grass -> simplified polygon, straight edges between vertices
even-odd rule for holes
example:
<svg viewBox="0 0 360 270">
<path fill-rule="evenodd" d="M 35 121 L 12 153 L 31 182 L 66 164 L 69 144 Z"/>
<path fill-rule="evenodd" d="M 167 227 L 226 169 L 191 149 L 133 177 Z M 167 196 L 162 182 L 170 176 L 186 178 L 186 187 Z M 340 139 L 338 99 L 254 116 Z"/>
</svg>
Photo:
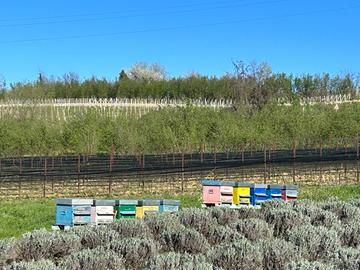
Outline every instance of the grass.
<svg viewBox="0 0 360 270">
<path fill-rule="evenodd" d="M 0 201 L 0 239 L 8 237 L 18 237 L 24 233 L 35 229 L 42 228 L 50 229 L 55 221 L 55 204 L 53 199 L 18 199 L 20 200 Z M 345 200 L 356 197 L 360 197 L 360 185 L 342 185 L 338 186 L 306 186 L 300 188 L 300 199 L 309 199 L 317 201 L 325 200 L 330 197 L 337 197 L 343 200 Z M 181 207 L 201 207 L 201 193 L 200 193 L 178 195 L 164 194 L 160 196 L 158 195 L 143 195 L 137 197 L 146 198 L 176 199 L 181 201 Z M 136 197 L 128 197 L 132 199 Z"/>
</svg>

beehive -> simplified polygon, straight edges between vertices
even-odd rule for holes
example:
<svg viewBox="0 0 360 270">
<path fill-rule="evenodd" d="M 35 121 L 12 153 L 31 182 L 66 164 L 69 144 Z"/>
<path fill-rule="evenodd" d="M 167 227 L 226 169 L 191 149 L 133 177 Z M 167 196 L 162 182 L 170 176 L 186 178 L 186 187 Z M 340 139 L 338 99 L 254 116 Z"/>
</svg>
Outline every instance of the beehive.
<svg viewBox="0 0 360 270">
<path fill-rule="evenodd" d="M 115 200 L 94 200 L 92 208 L 91 217 L 92 215 L 92 224 L 98 225 L 99 224 L 104 224 L 111 223 L 114 219 L 114 212 Z"/>
<path fill-rule="evenodd" d="M 217 205 L 221 204 L 221 194 L 220 189 L 221 185 L 219 180 L 203 180 L 202 183 L 202 194 L 203 204 L 206 206 L 213 205 Z"/>
<path fill-rule="evenodd" d="M 92 199 L 66 199 L 60 198 L 55 200 L 56 206 L 56 226 L 62 227 L 67 226 L 73 226 L 91 224 L 91 208 L 93 201 Z"/>
<path fill-rule="evenodd" d="M 138 203 L 138 200 L 117 200 L 116 202 L 116 206 L 114 207 L 115 211 L 116 219 L 125 218 L 129 219 L 136 218 L 136 207 Z"/>
<path fill-rule="evenodd" d="M 298 196 L 298 186 L 294 185 L 285 185 L 282 191 L 282 198 L 285 202 L 286 201 L 296 200 Z"/>
<path fill-rule="evenodd" d="M 255 206 L 259 206 L 262 203 L 267 200 L 267 187 L 269 187 L 265 184 L 252 184 L 251 187 L 250 191 L 251 195 L 251 204 Z"/>
<path fill-rule="evenodd" d="M 268 187 L 267 191 L 268 199 L 274 199 L 281 200 L 282 198 L 282 190 L 284 189 L 284 185 L 279 185 L 269 184 Z"/>
<path fill-rule="evenodd" d="M 160 209 L 159 209 L 161 213 L 164 212 L 177 212 L 179 209 L 180 201 L 176 200 L 161 200 L 160 203 Z"/>
<path fill-rule="evenodd" d="M 251 193 L 250 195 L 250 190 L 251 184 L 249 183 L 241 182 L 237 182 L 234 184 L 233 199 L 233 203 L 236 205 L 240 205 L 249 206 L 251 202 L 250 201 Z"/>
<path fill-rule="evenodd" d="M 220 203 L 223 204 L 232 204 L 233 202 L 233 192 L 234 182 L 224 181 L 225 182 L 221 182 L 220 191 Z"/>
<path fill-rule="evenodd" d="M 136 208 L 136 217 L 138 218 L 142 218 L 146 215 L 150 214 L 154 214 L 159 213 L 160 200 L 139 200 L 138 204 Z"/>
</svg>

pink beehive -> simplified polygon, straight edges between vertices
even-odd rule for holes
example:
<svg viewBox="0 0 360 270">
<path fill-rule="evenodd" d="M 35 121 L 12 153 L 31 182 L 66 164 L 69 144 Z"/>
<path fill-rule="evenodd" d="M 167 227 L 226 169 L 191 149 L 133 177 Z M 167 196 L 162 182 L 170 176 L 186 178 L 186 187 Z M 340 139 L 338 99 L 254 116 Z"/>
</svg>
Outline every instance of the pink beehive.
<svg viewBox="0 0 360 270">
<path fill-rule="evenodd" d="M 233 200 L 233 186 L 234 184 L 230 182 L 225 182 L 221 184 L 220 191 L 220 199 L 221 203 L 230 204 L 232 204 Z"/>
<path fill-rule="evenodd" d="M 220 182 L 217 180 L 203 180 L 202 185 L 203 183 L 203 197 L 202 195 L 203 200 L 203 204 L 207 205 L 208 204 L 220 204 L 221 202 Z"/>
</svg>

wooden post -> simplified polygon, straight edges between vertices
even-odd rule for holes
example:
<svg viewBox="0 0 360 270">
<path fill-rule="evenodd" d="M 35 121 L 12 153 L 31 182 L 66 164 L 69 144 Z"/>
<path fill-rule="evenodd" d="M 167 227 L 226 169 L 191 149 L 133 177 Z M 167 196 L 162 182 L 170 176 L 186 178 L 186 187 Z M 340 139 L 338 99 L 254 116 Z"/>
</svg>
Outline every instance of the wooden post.
<svg viewBox="0 0 360 270">
<path fill-rule="evenodd" d="M 112 178 L 113 164 L 115 148 L 113 143 L 112 145 L 109 159 L 109 175 L 108 192 L 110 196 L 112 193 Z"/>
<path fill-rule="evenodd" d="M 184 153 L 183 151 L 181 155 L 182 157 L 182 176 L 181 189 L 183 193 L 184 191 L 184 176 L 185 178 L 184 171 L 185 161 L 184 157 Z"/>
<path fill-rule="evenodd" d="M 22 159 L 20 156 L 19 163 L 19 197 L 21 197 L 22 181 L 21 176 L 22 178 Z"/>
<path fill-rule="evenodd" d="M 267 182 L 267 167 L 266 152 L 266 146 L 264 146 L 264 184 L 268 183 Z"/>
<path fill-rule="evenodd" d="M 43 189 L 43 197 L 46 197 L 46 189 L 47 173 L 47 157 L 45 157 L 44 164 L 44 174 Z"/>
<path fill-rule="evenodd" d="M 81 159 L 80 155 L 78 155 L 77 170 L 77 175 L 78 179 L 77 188 L 78 189 L 77 192 L 79 195 L 80 191 L 80 177 L 81 163 Z"/>
</svg>

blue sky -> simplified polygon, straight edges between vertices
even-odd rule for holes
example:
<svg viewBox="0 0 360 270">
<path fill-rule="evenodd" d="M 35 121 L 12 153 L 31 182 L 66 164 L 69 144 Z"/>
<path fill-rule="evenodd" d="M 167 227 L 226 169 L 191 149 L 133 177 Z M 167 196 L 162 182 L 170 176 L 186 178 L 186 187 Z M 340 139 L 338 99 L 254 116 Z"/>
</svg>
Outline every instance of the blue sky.
<svg viewBox="0 0 360 270">
<path fill-rule="evenodd" d="M 332 74 L 348 72 L 360 73 L 360 1 L 350 0 L 339 1 L 281 0 L 228 0 L 216 1 L 212 0 L 154 1 L 109 1 L 79 0 L 75 1 L 15 0 L 9 1 L 3 0 L 1 4 L 0 31 L 0 74 L 8 83 L 34 80 L 40 71 L 47 75 L 61 76 L 65 73 L 74 72 L 83 78 L 93 75 L 114 79 L 121 69 L 126 69 L 136 62 L 143 61 L 150 63 L 156 62 L 164 65 L 170 77 L 184 75 L 194 71 L 206 75 L 215 75 L 219 76 L 232 71 L 232 60 L 268 62 L 275 72 L 283 72 L 297 74 L 328 72 Z"/>
</svg>

